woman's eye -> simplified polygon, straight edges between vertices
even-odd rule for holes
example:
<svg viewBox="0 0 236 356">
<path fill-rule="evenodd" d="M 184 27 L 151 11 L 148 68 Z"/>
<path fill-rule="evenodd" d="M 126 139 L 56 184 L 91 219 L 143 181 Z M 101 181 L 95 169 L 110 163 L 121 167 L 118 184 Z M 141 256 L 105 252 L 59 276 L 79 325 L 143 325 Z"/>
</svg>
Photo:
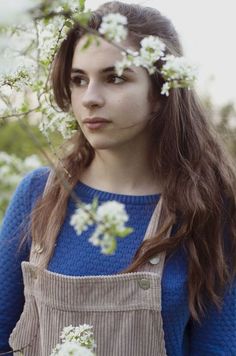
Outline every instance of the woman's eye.
<svg viewBox="0 0 236 356">
<path fill-rule="evenodd" d="M 87 82 L 84 78 L 78 77 L 72 77 L 71 80 L 71 84 L 75 86 L 83 86 L 87 84 Z"/>
<path fill-rule="evenodd" d="M 108 80 L 108 81 L 113 83 L 115 84 L 119 84 L 124 82 L 125 80 L 125 78 L 121 76 L 115 75 L 113 75 L 109 77 Z"/>
</svg>

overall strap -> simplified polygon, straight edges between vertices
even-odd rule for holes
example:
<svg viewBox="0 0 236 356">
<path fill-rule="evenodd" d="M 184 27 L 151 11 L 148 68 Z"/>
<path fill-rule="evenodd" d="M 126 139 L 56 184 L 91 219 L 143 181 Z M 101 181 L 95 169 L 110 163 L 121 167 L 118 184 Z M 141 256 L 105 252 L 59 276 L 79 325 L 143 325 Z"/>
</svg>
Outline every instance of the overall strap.
<svg viewBox="0 0 236 356">
<path fill-rule="evenodd" d="M 156 234 L 158 226 L 160 222 L 160 219 L 162 207 L 162 197 L 160 197 L 159 201 L 157 204 L 153 213 L 150 221 L 145 234 L 144 239 L 145 240 L 149 239 Z"/>
<path fill-rule="evenodd" d="M 161 196 L 156 206 L 148 226 L 143 241 L 150 239 L 155 238 L 162 216 L 161 217 L 162 211 L 163 200 L 162 196 Z M 157 254 L 149 259 L 146 264 L 145 264 L 139 268 L 139 271 L 145 271 L 154 272 L 160 274 L 160 276 L 162 276 L 166 253 L 165 251 L 162 252 Z M 170 226 L 164 237 L 165 239 L 169 238 L 171 234 L 172 226 Z"/>
</svg>

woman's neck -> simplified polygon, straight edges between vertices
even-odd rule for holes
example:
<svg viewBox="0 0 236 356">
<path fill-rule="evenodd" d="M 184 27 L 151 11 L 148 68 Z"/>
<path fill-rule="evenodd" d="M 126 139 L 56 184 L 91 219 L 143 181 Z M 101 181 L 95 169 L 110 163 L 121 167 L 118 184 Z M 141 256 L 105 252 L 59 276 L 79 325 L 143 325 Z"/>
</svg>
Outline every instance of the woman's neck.
<svg viewBox="0 0 236 356">
<path fill-rule="evenodd" d="M 96 189 L 119 194 L 136 195 L 141 195 L 156 194 L 161 192 L 161 185 L 155 177 L 152 171 L 151 164 L 150 155 L 143 155 L 138 152 L 131 152 L 124 154 L 120 152 L 116 152 L 109 150 L 100 150 L 96 152 L 95 157 L 88 168 L 84 171 L 80 177 L 80 181 Z"/>
</svg>

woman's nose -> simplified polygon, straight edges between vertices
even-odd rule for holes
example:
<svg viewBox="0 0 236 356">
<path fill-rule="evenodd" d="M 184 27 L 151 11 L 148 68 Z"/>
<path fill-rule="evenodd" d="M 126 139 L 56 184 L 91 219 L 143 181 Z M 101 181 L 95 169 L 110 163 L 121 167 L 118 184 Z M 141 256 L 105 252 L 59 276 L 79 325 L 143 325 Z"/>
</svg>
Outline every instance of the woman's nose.
<svg viewBox="0 0 236 356">
<path fill-rule="evenodd" d="M 87 108 L 88 108 L 96 106 L 101 107 L 103 106 L 105 101 L 102 92 L 101 88 L 100 88 L 94 83 L 89 83 L 83 95 L 82 102 L 83 105 Z"/>
</svg>

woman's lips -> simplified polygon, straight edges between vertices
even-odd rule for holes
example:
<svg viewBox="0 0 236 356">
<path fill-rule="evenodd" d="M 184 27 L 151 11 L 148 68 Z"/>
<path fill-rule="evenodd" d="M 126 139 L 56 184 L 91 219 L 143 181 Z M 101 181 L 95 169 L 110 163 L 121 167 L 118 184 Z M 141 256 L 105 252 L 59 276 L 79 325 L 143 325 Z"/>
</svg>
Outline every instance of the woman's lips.
<svg viewBox="0 0 236 356">
<path fill-rule="evenodd" d="M 93 130 L 96 129 L 102 128 L 103 127 L 107 125 L 108 124 L 110 123 L 107 120 L 106 122 L 104 121 L 102 122 L 89 122 L 85 123 L 86 127 Z"/>
<path fill-rule="evenodd" d="M 92 130 L 96 130 L 104 127 L 111 122 L 111 121 L 101 118 L 92 118 L 94 119 L 87 118 L 89 119 L 85 119 L 83 122 L 88 129 Z"/>
</svg>

